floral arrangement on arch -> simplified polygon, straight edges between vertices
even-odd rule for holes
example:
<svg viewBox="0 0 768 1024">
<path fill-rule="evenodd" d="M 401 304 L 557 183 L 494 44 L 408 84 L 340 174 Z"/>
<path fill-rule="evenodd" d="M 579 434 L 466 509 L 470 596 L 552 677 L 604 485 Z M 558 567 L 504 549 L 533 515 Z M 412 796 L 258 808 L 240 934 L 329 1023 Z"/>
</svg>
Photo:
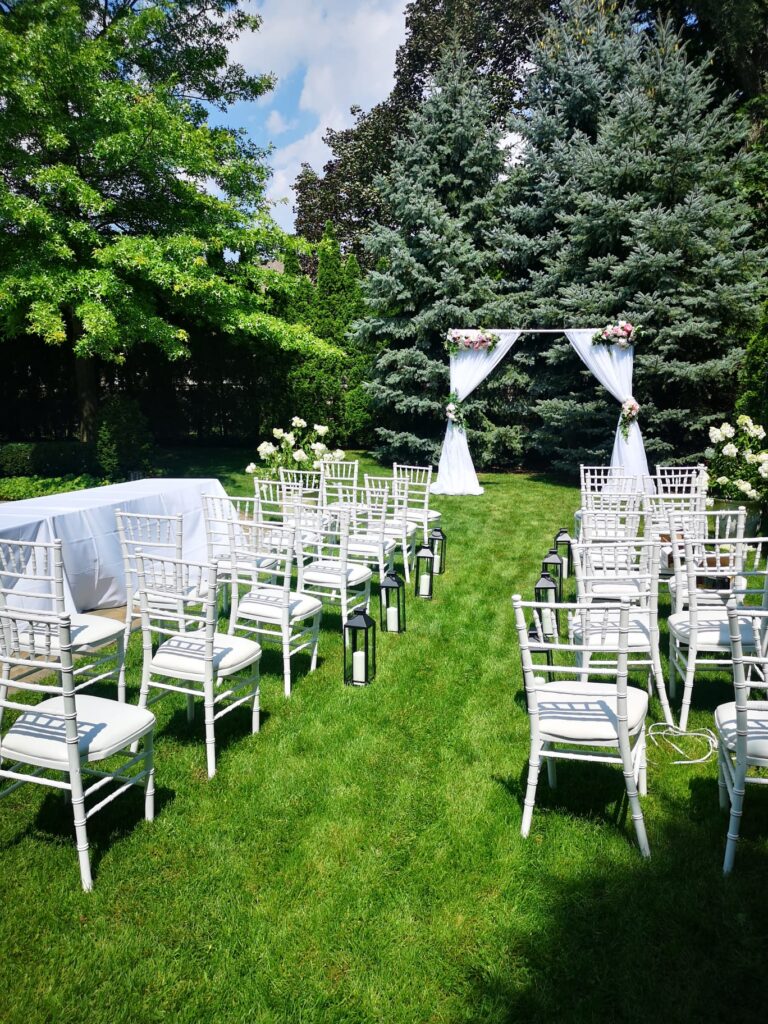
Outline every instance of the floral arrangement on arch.
<svg viewBox="0 0 768 1024">
<path fill-rule="evenodd" d="M 638 328 L 630 322 L 621 319 L 615 324 L 609 324 L 594 334 L 591 342 L 596 345 L 616 346 L 623 349 L 629 348 L 635 344 L 638 336 Z"/>
<path fill-rule="evenodd" d="M 761 425 L 755 424 L 749 416 L 741 415 L 736 419 L 736 427 L 726 421 L 719 427 L 710 427 L 709 436 L 712 446 L 706 449 L 705 456 L 708 462 L 709 492 L 710 496 L 733 500 L 748 500 L 756 502 L 765 508 L 768 504 L 768 452 L 760 444 L 766 439 L 766 431 Z"/>
<path fill-rule="evenodd" d="M 637 420 L 640 410 L 640 406 L 634 397 L 631 396 L 623 402 L 621 407 L 620 428 L 621 433 L 625 441 L 628 441 L 631 424 Z"/>
<path fill-rule="evenodd" d="M 329 426 L 321 424 L 314 424 L 311 429 L 303 418 L 295 415 L 291 421 L 291 428 L 287 430 L 276 426 L 271 432 L 276 442 L 264 441 L 258 446 L 257 451 L 265 469 L 276 472 L 280 467 L 302 469 L 312 468 L 317 469 L 324 463 L 342 461 L 345 457 L 345 451 L 338 449 L 331 451 L 323 439 L 329 434 Z M 256 463 L 252 462 L 245 468 L 246 473 L 257 474 L 260 468 Z"/>
<path fill-rule="evenodd" d="M 482 329 L 468 332 L 458 329 L 449 330 L 445 345 L 447 352 L 452 355 L 466 351 L 485 351 L 489 353 L 493 351 L 500 341 L 499 336 L 493 332 Z"/>
<path fill-rule="evenodd" d="M 466 430 L 466 425 L 465 414 L 463 406 L 456 391 L 451 391 L 449 398 L 449 402 L 446 407 L 446 416 L 448 420 L 461 430 Z"/>
</svg>

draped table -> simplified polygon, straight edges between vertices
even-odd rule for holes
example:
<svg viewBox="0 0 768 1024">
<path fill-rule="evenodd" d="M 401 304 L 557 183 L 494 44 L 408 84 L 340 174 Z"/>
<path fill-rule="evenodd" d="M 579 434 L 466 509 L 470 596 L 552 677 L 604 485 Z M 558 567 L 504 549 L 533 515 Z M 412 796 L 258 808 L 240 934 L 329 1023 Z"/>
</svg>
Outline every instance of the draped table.
<svg viewBox="0 0 768 1024">
<path fill-rule="evenodd" d="M 122 557 L 114 514 L 116 510 L 144 514 L 183 515 L 183 558 L 192 561 L 205 561 L 207 556 L 203 507 L 203 494 L 226 496 L 225 490 L 216 478 L 177 479 L 154 478 L 59 494 L 0 505 L 0 539 L 48 542 L 61 539 L 65 579 L 65 596 L 67 612 L 79 612 L 125 605 L 127 600 Z"/>
</svg>

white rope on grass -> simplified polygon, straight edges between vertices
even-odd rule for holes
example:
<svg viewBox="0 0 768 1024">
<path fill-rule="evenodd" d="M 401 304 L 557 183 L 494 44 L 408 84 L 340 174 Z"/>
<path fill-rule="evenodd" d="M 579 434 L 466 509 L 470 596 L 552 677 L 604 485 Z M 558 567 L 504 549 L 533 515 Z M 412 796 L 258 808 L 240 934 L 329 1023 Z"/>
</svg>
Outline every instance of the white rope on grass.
<svg viewBox="0 0 768 1024">
<path fill-rule="evenodd" d="M 672 726 L 663 721 L 651 724 L 647 731 L 648 736 L 656 747 L 660 747 L 664 744 L 670 747 L 679 754 L 681 759 L 671 762 L 678 765 L 690 765 L 703 763 L 709 760 L 718 750 L 718 738 L 711 729 L 689 730 L 681 730 L 676 726 Z M 705 742 L 707 750 L 703 757 L 691 758 L 686 753 L 674 740 L 685 737 Z"/>
</svg>

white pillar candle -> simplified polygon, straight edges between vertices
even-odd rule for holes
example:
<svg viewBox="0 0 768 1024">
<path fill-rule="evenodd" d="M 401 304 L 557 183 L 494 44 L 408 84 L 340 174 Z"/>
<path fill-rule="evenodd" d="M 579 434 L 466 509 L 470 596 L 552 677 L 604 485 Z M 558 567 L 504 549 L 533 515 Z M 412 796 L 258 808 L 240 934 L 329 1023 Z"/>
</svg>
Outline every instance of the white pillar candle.
<svg viewBox="0 0 768 1024">
<path fill-rule="evenodd" d="M 426 573 L 420 576 L 419 587 L 419 592 L 421 596 L 429 596 L 430 586 L 430 575 Z"/>
<path fill-rule="evenodd" d="M 440 572 L 441 559 L 440 554 L 435 554 L 434 559 L 434 573 L 436 574 Z"/>
<path fill-rule="evenodd" d="M 355 651 L 352 656 L 352 674 L 353 682 L 362 683 L 366 683 L 366 663 L 364 651 Z"/>
<path fill-rule="evenodd" d="M 398 607 L 388 607 L 386 610 L 386 620 L 387 630 L 390 632 L 399 632 L 399 622 Z"/>
</svg>

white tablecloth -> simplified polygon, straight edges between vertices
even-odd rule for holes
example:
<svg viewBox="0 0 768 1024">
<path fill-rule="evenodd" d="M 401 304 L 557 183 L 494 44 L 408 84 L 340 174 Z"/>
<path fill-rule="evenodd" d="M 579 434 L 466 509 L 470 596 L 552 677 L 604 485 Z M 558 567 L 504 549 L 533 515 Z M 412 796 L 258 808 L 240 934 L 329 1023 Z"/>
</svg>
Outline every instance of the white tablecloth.
<svg viewBox="0 0 768 1024">
<path fill-rule="evenodd" d="M 66 493 L 0 505 L 0 538 L 47 541 L 61 539 L 64 566 L 67 610 L 73 612 L 122 606 L 127 602 L 122 558 L 114 514 L 116 509 L 143 514 L 183 515 L 183 557 L 191 561 L 206 561 L 206 547 L 202 495 L 207 494 L 225 496 L 224 488 L 217 479 L 177 479 L 155 478 Z"/>
</svg>

